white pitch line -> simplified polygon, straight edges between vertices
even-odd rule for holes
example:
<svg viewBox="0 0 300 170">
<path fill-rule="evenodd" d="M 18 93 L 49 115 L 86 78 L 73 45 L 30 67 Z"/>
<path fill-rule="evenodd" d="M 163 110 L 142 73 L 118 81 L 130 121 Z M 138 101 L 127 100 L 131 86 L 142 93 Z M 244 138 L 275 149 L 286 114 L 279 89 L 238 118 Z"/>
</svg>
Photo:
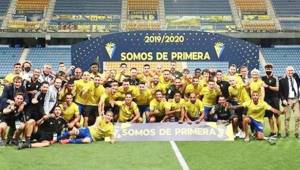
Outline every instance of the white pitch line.
<svg viewBox="0 0 300 170">
<path fill-rule="evenodd" d="M 175 154 L 183 170 L 190 170 L 190 169 L 187 164 L 181 153 L 179 149 L 174 141 L 170 141 L 170 143 Z"/>
</svg>

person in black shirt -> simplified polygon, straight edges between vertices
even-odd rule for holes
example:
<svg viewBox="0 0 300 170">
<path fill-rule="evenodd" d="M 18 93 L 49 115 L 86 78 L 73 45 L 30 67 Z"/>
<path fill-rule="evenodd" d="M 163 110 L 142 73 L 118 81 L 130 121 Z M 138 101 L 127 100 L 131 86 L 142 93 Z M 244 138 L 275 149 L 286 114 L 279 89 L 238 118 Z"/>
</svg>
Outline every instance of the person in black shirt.
<svg viewBox="0 0 300 170">
<path fill-rule="evenodd" d="M 227 122 L 232 122 L 233 130 L 234 134 L 235 134 L 239 131 L 237 130 L 238 124 L 238 118 L 237 116 L 233 114 L 234 110 L 234 107 L 228 102 L 227 102 L 225 97 L 223 96 L 219 96 L 218 100 L 218 104 L 214 106 L 210 113 L 214 118 L 217 122 L 222 122 L 220 123 Z"/>
<path fill-rule="evenodd" d="M 54 113 L 50 114 L 51 115 L 46 115 L 38 121 L 37 122 L 38 126 L 36 126 L 33 133 L 32 138 L 33 139 L 37 140 L 37 142 L 31 144 L 25 143 L 19 143 L 18 148 L 18 149 L 31 148 L 37 148 L 50 146 L 52 139 L 56 140 L 55 136 L 63 131 L 63 129 L 67 127 L 67 122 L 63 119 L 62 114 L 61 108 L 57 105 L 54 109 Z"/>
<path fill-rule="evenodd" d="M 221 70 L 217 70 L 216 75 L 217 80 L 217 84 L 220 88 L 222 94 L 227 100 L 229 96 L 229 92 L 228 89 L 230 85 L 229 82 L 222 80 L 223 76 L 223 74 Z"/>
<path fill-rule="evenodd" d="M 41 82 L 39 81 L 40 71 L 39 69 L 34 69 L 32 77 L 28 80 L 24 80 L 23 85 L 25 88 L 28 95 L 29 103 L 27 104 L 31 103 L 31 101 L 32 99 L 39 90 L 41 86 Z"/>
<path fill-rule="evenodd" d="M 29 104 L 25 107 L 25 111 L 29 117 L 35 121 L 37 121 L 41 119 L 45 114 L 44 105 L 44 100 L 46 95 L 48 91 L 49 85 L 49 83 L 45 81 L 41 84 L 40 91 L 37 92 L 32 98 Z"/>
<path fill-rule="evenodd" d="M 167 90 L 166 98 L 167 100 L 172 99 L 174 98 L 175 92 L 178 92 L 176 91 L 180 92 L 181 96 L 183 93 L 183 88 L 181 80 L 181 78 L 177 77 L 170 86 Z"/>
<path fill-rule="evenodd" d="M 276 109 L 279 110 L 279 82 L 278 78 L 273 76 L 273 66 L 270 64 L 266 64 L 265 67 L 266 76 L 263 76 L 262 79 L 263 80 L 265 84 L 264 83 L 265 92 L 265 96 L 264 100 L 271 106 Z M 273 115 L 274 115 L 278 132 L 277 133 L 277 137 L 279 137 L 281 136 L 280 131 L 280 121 L 279 114 L 273 114 L 274 113 L 270 111 L 266 111 L 265 113 L 265 117 L 268 117 L 269 121 L 270 128 L 271 132 L 269 136 L 275 136 L 276 134 L 275 130 L 274 125 Z"/>
<path fill-rule="evenodd" d="M 135 86 L 139 85 L 140 80 L 138 79 L 137 74 L 138 76 L 137 69 L 134 67 L 130 69 L 130 76 L 128 78 L 130 85 L 135 85 Z"/>
</svg>

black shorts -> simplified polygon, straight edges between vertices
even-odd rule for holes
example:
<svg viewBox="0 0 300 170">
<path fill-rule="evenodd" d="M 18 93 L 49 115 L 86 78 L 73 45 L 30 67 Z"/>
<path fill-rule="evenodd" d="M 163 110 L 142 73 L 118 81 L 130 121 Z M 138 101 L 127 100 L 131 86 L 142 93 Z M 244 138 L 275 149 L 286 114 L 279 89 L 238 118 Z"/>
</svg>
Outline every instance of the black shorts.
<svg viewBox="0 0 300 170">
<path fill-rule="evenodd" d="M 7 126 L 12 127 L 10 128 L 15 128 L 15 123 L 16 119 L 9 117 L 9 118 L 6 116 L 0 115 L 0 123 L 4 122 L 5 124 L 6 122 Z"/>
<path fill-rule="evenodd" d="M 99 114 L 98 111 L 98 107 L 96 106 L 92 106 L 86 105 L 84 110 L 83 117 L 95 116 L 96 118 Z"/>
<path fill-rule="evenodd" d="M 119 113 L 119 107 L 115 105 L 114 107 L 109 106 L 105 106 L 104 109 L 105 112 L 110 111 L 112 111 L 114 115 L 118 115 Z"/>
<path fill-rule="evenodd" d="M 272 98 L 265 101 L 272 107 L 278 110 L 279 110 L 279 98 Z M 264 117 L 272 118 L 274 114 L 275 118 L 276 117 L 280 116 L 278 115 L 273 113 L 272 111 L 266 110 L 265 113 Z"/>
<path fill-rule="evenodd" d="M 44 140 L 51 141 L 53 138 L 53 133 L 41 131 L 42 130 L 38 130 L 35 134 L 33 134 L 31 138 L 32 140 L 35 139 L 39 142 L 46 141 Z"/>
</svg>

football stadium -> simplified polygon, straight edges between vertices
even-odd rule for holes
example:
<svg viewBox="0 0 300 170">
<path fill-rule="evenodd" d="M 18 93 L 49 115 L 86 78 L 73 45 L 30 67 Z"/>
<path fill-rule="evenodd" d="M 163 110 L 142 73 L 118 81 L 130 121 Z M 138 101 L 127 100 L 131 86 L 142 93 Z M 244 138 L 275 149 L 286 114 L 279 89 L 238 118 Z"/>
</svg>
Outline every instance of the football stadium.
<svg viewBox="0 0 300 170">
<path fill-rule="evenodd" d="M 163 170 L 167 169 L 200 170 L 236 170 L 240 169 L 293 170 L 300 169 L 300 15 L 300 0 L 0 0 L 0 166 L 0 170 L 31 169 L 78 169 L 83 170 L 98 169 Z"/>
</svg>

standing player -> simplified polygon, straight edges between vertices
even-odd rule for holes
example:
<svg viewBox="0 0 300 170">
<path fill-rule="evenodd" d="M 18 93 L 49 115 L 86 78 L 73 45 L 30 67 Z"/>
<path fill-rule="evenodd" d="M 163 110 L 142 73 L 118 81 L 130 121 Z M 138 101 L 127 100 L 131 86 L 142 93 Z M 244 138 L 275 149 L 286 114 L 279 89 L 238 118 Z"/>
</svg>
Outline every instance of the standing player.
<svg viewBox="0 0 300 170">
<path fill-rule="evenodd" d="M 211 121 L 212 119 L 209 114 L 212 108 L 216 103 L 218 96 L 221 95 L 220 89 L 216 86 L 216 84 L 213 80 L 209 80 L 208 82 L 208 86 L 201 89 L 200 96 L 203 97 L 202 101 L 204 106 L 204 110 L 205 118 L 206 121 Z"/>
<path fill-rule="evenodd" d="M 279 110 L 279 81 L 277 77 L 273 76 L 273 66 L 270 64 L 266 64 L 268 65 L 265 65 L 266 76 L 263 76 L 262 79 L 264 81 L 265 95 L 265 96 L 264 100 L 271 106 L 276 109 Z M 274 114 L 275 119 L 276 123 L 277 131 L 277 135 L 274 127 L 273 112 L 267 111 L 265 113 L 265 117 L 268 117 L 269 121 L 270 128 L 271 132 L 269 136 L 274 136 L 281 137 L 280 130 L 280 115 L 276 114 Z"/>
</svg>

